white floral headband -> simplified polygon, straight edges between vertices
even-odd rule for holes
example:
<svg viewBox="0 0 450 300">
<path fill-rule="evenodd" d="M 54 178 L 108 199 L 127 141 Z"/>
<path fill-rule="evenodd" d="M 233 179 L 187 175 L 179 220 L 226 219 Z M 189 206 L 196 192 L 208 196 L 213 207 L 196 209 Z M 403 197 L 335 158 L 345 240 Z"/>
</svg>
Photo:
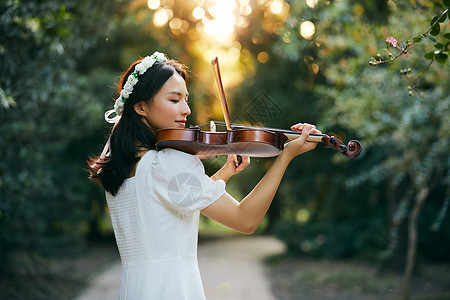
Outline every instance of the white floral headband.
<svg viewBox="0 0 450 300">
<path fill-rule="evenodd" d="M 112 123 L 116 123 L 120 118 L 123 112 L 124 105 L 129 96 L 132 92 L 134 87 L 138 81 L 138 76 L 144 74 L 148 69 L 152 67 L 155 62 L 160 61 L 164 61 L 164 62 L 168 60 L 164 54 L 159 52 L 155 52 L 150 56 L 146 56 L 141 62 L 136 65 L 132 74 L 128 76 L 126 83 L 121 91 L 119 97 L 115 101 L 114 109 L 106 111 L 104 117 L 107 122 Z M 115 117 L 111 117 L 114 113 Z"/>
</svg>

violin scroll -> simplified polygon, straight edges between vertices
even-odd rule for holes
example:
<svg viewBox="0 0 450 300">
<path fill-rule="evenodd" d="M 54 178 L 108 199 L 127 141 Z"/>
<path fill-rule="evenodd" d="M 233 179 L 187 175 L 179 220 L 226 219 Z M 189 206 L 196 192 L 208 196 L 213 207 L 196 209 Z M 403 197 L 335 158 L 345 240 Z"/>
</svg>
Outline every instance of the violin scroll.
<svg viewBox="0 0 450 300">
<path fill-rule="evenodd" d="M 336 150 L 345 156 L 352 158 L 358 157 L 362 151 L 362 147 L 359 141 L 355 140 L 353 140 L 349 141 L 347 145 L 346 145 L 340 140 L 333 136 L 327 136 L 322 138 L 322 139 L 323 144 L 324 142 L 325 148 L 331 148 Z"/>
</svg>

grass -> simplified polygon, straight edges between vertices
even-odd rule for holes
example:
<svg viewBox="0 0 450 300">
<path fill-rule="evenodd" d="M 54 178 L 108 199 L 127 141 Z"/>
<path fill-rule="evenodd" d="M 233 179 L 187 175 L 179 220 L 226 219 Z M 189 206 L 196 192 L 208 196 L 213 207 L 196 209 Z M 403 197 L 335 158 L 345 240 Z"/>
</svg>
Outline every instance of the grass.
<svg viewBox="0 0 450 300">
<path fill-rule="evenodd" d="M 339 300 L 372 300 L 378 299 L 393 300 L 402 299 L 402 275 L 395 273 L 378 273 L 376 265 L 354 261 L 340 261 L 320 260 L 279 256 L 268 260 L 266 264 L 268 268 L 268 274 L 271 279 L 273 290 L 278 299 L 286 300 L 288 299 Z M 423 265 L 415 275 L 413 282 L 412 300 L 450 300 L 450 265 Z"/>
<path fill-rule="evenodd" d="M 90 249 L 76 256 L 60 258 L 46 258 L 34 256 L 31 260 L 27 255 L 23 255 L 24 259 L 20 260 L 21 264 L 17 266 L 14 274 L 0 274 L 0 283 L 1 299 L 15 300 L 16 299 L 50 300 L 55 299 L 72 299 L 84 290 L 87 286 L 92 278 L 101 272 L 111 264 L 119 259 L 117 249 L 114 243 L 93 245 Z"/>
</svg>

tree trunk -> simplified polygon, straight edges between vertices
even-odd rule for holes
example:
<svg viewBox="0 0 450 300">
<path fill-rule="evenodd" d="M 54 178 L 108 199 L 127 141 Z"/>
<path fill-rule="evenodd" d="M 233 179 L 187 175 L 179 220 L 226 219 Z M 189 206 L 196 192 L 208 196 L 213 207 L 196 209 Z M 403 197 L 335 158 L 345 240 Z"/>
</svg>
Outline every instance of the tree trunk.
<svg viewBox="0 0 450 300">
<path fill-rule="evenodd" d="M 409 216 L 408 225 L 408 244 L 406 261 L 406 265 L 404 275 L 404 283 L 403 300 L 409 300 L 411 295 L 411 281 L 414 268 L 416 260 L 417 252 L 417 238 L 418 234 L 417 229 L 417 225 L 418 217 L 425 201 L 430 192 L 430 187 L 423 187 L 417 195 L 415 201 L 413 208 Z"/>
</svg>

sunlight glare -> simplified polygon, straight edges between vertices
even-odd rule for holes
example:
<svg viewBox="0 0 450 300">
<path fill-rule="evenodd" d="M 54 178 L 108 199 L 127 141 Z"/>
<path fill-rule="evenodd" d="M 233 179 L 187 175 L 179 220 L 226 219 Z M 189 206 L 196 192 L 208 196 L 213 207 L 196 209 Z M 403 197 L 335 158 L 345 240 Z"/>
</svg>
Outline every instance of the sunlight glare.
<svg viewBox="0 0 450 300">
<path fill-rule="evenodd" d="M 234 33 L 234 28 L 236 21 L 235 17 L 233 13 L 236 8 L 236 1 L 224 1 L 216 0 L 211 2 L 210 1 L 211 5 L 207 8 L 212 17 L 213 15 L 213 19 L 203 19 L 204 27 L 205 32 L 211 37 L 217 41 L 224 43 L 228 43 L 232 41 Z"/>
</svg>

